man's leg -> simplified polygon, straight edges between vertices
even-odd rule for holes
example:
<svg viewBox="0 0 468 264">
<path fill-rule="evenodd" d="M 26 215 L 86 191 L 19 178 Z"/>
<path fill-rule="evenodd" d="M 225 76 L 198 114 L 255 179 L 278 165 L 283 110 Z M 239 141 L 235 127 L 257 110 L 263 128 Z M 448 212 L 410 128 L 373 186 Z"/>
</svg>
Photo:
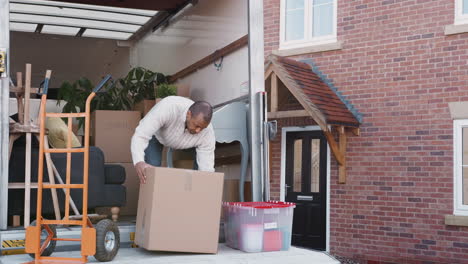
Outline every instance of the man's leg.
<svg viewBox="0 0 468 264">
<path fill-rule="evenodd" d="M 145 151 L 145 162 L 153 166 L 155 166 L 160 167 L 161 165 L 162 155 L 163 145 L 157 140 L 155 136 L 153 136 L 151 140 L 149 142 L 147 147 Z"/>
</svg>

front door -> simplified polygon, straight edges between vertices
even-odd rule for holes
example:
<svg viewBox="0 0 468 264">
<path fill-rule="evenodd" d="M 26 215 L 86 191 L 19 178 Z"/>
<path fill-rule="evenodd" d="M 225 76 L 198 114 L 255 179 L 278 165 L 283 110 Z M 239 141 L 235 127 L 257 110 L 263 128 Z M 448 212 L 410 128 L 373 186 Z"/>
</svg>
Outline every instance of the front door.
<svg viewBox="0 0 468 264">
<path fill-rule="evenodd" d="M 296 207 L 294 211 L 293 226 L 292 244 L 298 246 L 319 250 L 326 250 L 326 200 L 327 150 L 327 142 L 322 131 L 308 131 L 306 132 L 288 132 L 286 135 L 286 194 L 285 201 L 296 203 Z"/>
</svg>

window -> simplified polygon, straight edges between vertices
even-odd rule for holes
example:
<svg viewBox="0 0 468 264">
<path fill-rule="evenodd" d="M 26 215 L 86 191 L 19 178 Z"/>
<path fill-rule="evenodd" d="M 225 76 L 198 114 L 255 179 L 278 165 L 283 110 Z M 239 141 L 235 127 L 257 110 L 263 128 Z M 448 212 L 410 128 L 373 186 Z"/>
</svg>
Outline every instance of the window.
<svg viewBox="0 0 468 264">
<path fill-rule="evenodd" d="M 455 120 L 454 123 L 454 215 L 464 215 L 468 216 L 468 119 L 463 120 Z"/>
<path fill-rule="evenodd" d="M 281 15 L 280 44 L 281 48 L 295 48 L 336 42 L 336 28 L 337 0 L 281 0 Z"/>
<path fill-rule="evenodd" d="M 455 24 L 468 24 L 468 0 L 455 0 Z"/>
</svg>

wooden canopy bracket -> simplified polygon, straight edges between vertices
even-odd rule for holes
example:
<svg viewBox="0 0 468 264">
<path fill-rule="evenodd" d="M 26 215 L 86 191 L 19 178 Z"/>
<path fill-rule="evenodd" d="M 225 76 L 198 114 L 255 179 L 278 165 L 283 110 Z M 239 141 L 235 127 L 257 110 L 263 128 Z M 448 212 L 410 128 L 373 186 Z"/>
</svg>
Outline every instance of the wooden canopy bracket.
<svg viewBox="0 0 468 264">
<path fill-rule="evenodd" d="M 356 136 L 360 136 L 360 129 L 358 128 L 351 128 L 352 133 Z"/>
<path fill-rule="evenodd" d="M 341 151 L 338 144 L 330 131 L 324 131 L 325 136 L 327 140 L 333 154 L 339 165 L 345 164 L 344 163 L 344 155 Z"/>
<path fill-rule="evenodd" d="M 276 75 L 273 71 L 271 75 L 271 97 L 270 95 L 271 103 L 271 112 L 277 112 L 278 110 L 278 84 Z"/>
<path fill-rule="evenodd" d="M 343 159 L 342 164 L 339 165 L 339 178 L 338 183 L 342 184 L 346 183 L 346 154 L 347 140 L 347 136 L 345 132 L 345 128 L 344 127 L 340 127 L 339 134 L 339 149 L 343 156 Z"/>
<path fill-rule="evenodd" d="M 335 139 L 330 131 L 324 131 L 324 133 L 332 151 L 338 163 L 339 167 L 339 178 L 338 183 L 342 184 L 346 183 L 346 153 L 347 141 L 346 128 L 343 126 L 338 126 L 337 129 L 339 133 L 339 143 L 336 142 Z"/>
</svg>

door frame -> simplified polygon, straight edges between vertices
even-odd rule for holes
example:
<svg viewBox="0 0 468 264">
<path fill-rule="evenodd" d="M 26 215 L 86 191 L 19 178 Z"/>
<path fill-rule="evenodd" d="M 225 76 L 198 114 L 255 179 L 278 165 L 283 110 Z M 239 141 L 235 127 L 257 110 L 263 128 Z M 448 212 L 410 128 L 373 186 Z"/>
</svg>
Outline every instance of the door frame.
<svg viewBox="0 0 468 264">
<path fill-rule="evenodd" d="M 287 132 L 293 132 L 316 131 L 321 131 L 321 128 L 318 126 L 293 126 L 289 127 L 282 127 L 281 150 L 281 167 L 280 190 L 280 200 L 285 202 L 285 187 L 286 153 L 286 136 Z M 330 149 L 327 141 L 327 173 L 326 177 L 327 181 L 326 188 L 326 227 L 326 248 L 325 252 L 329 252 L 330 244 L 329 246 L 330 238 L 330 177 L 330 171 L 331 167 L 330 156 Z"/>
</svg>

